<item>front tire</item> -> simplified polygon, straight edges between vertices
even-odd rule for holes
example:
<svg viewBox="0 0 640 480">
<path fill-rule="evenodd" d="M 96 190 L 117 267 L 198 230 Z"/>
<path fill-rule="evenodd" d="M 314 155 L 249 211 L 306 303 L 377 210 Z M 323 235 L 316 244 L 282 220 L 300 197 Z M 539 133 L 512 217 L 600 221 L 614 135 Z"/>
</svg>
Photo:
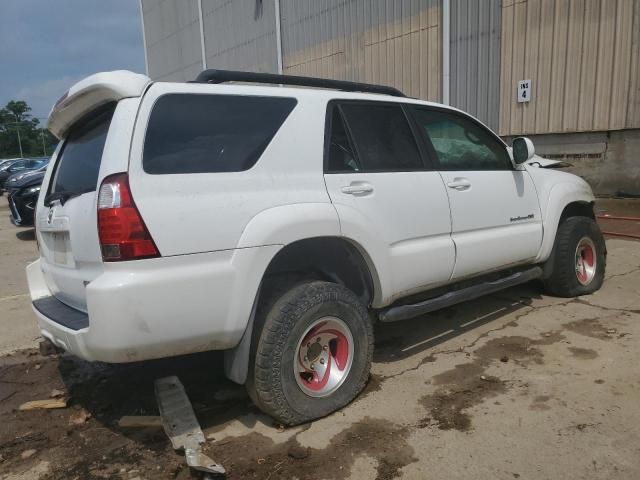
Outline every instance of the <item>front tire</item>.
<svg viewBox="0 0 640 480">
<path fill-rule="evenodd" d="M 253 362 L 247 387 L 254 402 L 266 413 L 282 424 L 293 425 L 310 421 L 327 415 L 343 407 L 353 400 L 364 387 L 368 379 L 373 350 L 373 330 L 366 308 L 351 291 L 340 285 L 328 282 L 312 281 L 293 286 L 279 295 L 258 314 L 265 323 L 254 347 Z"/>
<path fill-rule="evenodd" d="M 602 286 L 606 265 L 606 248 L 604 239 L 599 227 L 593 219 L 585 217 L 568 217 L 559 226 L 550 262 L 553 262 L 551 276 L 544 281 L 545 290 L 549 293 L 561 297 L 574 297 L 590 294 L 598 290 Z"/>
</svg>

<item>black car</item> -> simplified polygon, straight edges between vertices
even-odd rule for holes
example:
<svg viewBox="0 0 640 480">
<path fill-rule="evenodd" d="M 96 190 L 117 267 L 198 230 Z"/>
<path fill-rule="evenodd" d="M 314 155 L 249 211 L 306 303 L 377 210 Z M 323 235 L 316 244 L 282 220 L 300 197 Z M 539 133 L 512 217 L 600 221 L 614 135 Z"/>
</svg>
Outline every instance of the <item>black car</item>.
<svg viewBox="0 0 640 480">
<path fill-rule="evenodd" d="M 46 158 L 33 158 L 29 159 L 23 159 L 13 162 L 5 167 L 5 165 L 0 166 L 0 191 L 6 190 L 5 185 L 7 179 L 14 174 L 23 171 L 37 169 L 44 165 L 49 160 Z"/>
<path fill-rule="evenodd" d="M 12 184 L 8 193 L 8 198 L 12 223 L 17 226 L 32 226 L 34 221 L 34 212 L 40 190 L 41 185 L 46 172 L 43 170 L 25 176 Z"/>
</svg>

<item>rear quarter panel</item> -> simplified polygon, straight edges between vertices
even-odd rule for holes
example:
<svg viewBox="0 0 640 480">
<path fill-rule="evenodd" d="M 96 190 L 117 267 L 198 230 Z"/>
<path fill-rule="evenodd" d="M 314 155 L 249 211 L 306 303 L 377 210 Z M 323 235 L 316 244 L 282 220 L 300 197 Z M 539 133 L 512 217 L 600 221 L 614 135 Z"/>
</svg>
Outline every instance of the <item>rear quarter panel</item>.
<svg viewBox="0 0 640 480">
<path fill-rule="evenodd" d="M 181 255 L 237 248 L 244 248 L 284 242 L 283 239 L 256 234 L 243 235 L 248 224 L 262 212 L 284 205 L 307 204 L 331 204 L 322 177 L 324 122 L 324 101 L 302 94 L 298 98 L 298 103 L 255 165 L 247 171 L 239 172 L 152 175 L 145 172 L 142 163 L 145 134 L 150 114 L 157 99 L 168 93 L 181 93 L 247 95 L 247 88 L 230 85 L 218 85 L 157 83 L 151 87 L 143 99 L 135 128 L 130 158 L 129 173 L 133 197 L 152 236 L 163 256 Z M 292 97 L 291 90 L 264 87 L 255 89 L 255 95 L 265 94 Z M 289 215 L 304 215 L 293 209 Z"/>
</svg>

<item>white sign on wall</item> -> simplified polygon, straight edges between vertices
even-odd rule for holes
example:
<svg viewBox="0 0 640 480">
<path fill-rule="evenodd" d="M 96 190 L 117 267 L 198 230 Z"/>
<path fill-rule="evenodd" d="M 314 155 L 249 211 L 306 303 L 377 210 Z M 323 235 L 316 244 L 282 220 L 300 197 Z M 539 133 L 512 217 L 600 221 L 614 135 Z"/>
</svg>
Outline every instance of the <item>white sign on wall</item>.
<svg viewBox="0 0 640 480">
<path fill-rule="evenodd" d="M 531 97 L 531 80 L 522 80 L 518 82 L 518 86 L 517 101 L 520 103 L 529 102 Z"/>
</svg>

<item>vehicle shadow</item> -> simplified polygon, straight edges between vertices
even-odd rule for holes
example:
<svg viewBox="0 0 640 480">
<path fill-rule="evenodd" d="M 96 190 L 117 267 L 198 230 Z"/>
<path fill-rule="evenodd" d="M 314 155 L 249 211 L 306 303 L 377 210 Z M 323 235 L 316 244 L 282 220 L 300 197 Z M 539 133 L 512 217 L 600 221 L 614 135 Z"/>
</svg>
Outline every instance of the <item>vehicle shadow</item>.
<svg viewBox="0 0 640 480">
<path fill-rule="evenodd" d="M 16 236 L 19 240 L 24 241 L 35 241 L 36 237 L 35 235 L 35 231 L 34 227 L 29 229 L 23 230 L 16 232 Z"/>
<path fill-rule="evenodd" d="M 429 350 L 446 341 L 482 326 L 496 321 L 509 314 L 525 308 L 531 304 L 533 299 L 542 298 L 542 288 L 537 282 L 531 282 L 527 284 L 518 286 L 473 300 L 461 303 L 441 310 L 406 321 L 382 324 L 378 324 L 375 333 L 376 340 L 373 361 L 383 363 L 388 363 L 400 360 Z"/>
<path fill-rule="evenodd" d="M 154 381 L 159 378 L 172 375 L 178 376 L 183 384 L 203 430 L 216 431 L 227 422 L 235 419 L 251 429 L 259 422 L 275 427 L 273 420 L 262 414 L 252 403 L 243 387 L 226 379 L 223 370 L 223 354 L 219 351 L 121 365 L 110 365 L 86 362 L 65 354 L 59 360 L 59 371 L 74 404 L 86 409 L 105 427 L 143 444 L 149 448 L 165 448 L 168 440 L 162 430 L 137 429 L 123 430 L 118 425 L 118 419 L 128 415 L 156 416 L 158 412 L 154 392 Z M 373 362 L 391 363 L 413 355 L 422 354 L 448 340 L 492 322 L 501 327 L 500 318 L 527 307 L 534 298 L 541 298 L 541 290 L 534 282 L 471 301 L 411 320 L 390 324 L 381 324 L 376 327 L 376 349 Z"/>
</svg>

